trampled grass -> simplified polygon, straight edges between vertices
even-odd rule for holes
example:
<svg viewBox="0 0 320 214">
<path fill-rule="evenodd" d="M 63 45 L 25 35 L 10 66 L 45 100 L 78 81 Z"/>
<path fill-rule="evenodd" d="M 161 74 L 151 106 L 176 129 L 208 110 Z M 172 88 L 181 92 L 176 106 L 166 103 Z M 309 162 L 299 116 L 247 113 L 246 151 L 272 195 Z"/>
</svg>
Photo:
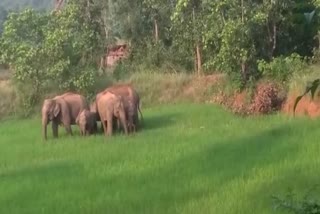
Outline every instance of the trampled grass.
<svg viewBox="0 0 320 214">
<path fill-rule="evenodd" d="M 20 214 L 27 213 L 78 213 L 138 213 L 173 213 L 256 214 L 273 213 L 271 195 L 276 194 L 284 194 L 290 186 L 302 194 L 309 188 L 318 182 L 320 177 L 320 141 L 320 121 L 303 118 L 295 119 L 277 115 L 253 118 L 240 118 L 211 105 L 180 104 L 144 110 L 144 128 L 140 133 L 129 137 L 118 135 L 107 139 L 102 136 L 93 136 L 85 138 L 79 136 L 67 137 L 63 128 L 59 129 L 59 139 L 44 143 L 41 139 L 41 128 L 39 119 L 17 121 L 8 121 L 0 123 L 0 213 Z"/>
</svg>

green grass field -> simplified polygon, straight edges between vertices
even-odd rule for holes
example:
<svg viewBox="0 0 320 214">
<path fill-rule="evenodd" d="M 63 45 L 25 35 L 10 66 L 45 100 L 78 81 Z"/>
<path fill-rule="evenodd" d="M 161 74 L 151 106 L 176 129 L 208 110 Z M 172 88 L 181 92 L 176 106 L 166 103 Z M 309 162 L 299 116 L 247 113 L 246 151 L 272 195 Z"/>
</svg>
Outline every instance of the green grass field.
<svg viewBox="0 0 320 214">
<path fill-rule="evenodd" d="M 51 140 L 51 129 L 49 129 L 50 140 L 46 143 L 42 142 L 40 119 L 4 121 L 0 125 L 0 213 L 21 214 L 56 213 L 108 213 L 112 214 L 121 213 L 149 214 L 154 213 L 179 213 L 248 214 L 281 213 L 273 211 L 271 195 L 284 195 L 289 187 L 301 194 L 320 180 L 320 121 L 303 118 L 290 118 L 278 115 L 250 118 L 240 118 L 212 105 L 180 104 L 143 110 L 145 129 L 133 136 L 118 135 L 111 138 L 96 136 L 81 138 L 76 132 L 74 137 L 65 136 L 65 129 L 59 128 L 59 139 Z M 74 125 L 73 130 L 77 130 Z"/>
</svg>

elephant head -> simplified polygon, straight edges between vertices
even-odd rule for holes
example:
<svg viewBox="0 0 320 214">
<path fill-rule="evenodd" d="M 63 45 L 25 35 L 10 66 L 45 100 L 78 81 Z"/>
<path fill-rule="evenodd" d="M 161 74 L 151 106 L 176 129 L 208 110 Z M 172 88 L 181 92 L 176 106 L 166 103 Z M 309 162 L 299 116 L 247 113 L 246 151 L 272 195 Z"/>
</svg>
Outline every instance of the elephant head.
<svg viewBox="0 0 320 214">
<path fill-rule="evenodd" d="M 52 99 L 47 99 L 45 100 L 44 100 L 42 108 L 42 123 L 43 135 L 44 139 L 47 139 L 47 125 L 48 125 L 50 121 L 56 121 L 61 111 L 61 106 L 56 100 Z"/>
<path fill-rule="evenodd" d="M 43 137 L 47 140 L 47 126 L 50 121 L 52 121 L 52 129 L 54 137 L 58 137 L 58 128 L 59 124 L 62 124 L 69 135 L 73 135 L 72 132 L 71 125 L 75 124 L 76 118 L 83 109 L 88 109 L 89 111 L 89 106 L 86 100 L 82 95 L 70 92 L 67 92 L 63 94 L 56 96 L 53 98 L 44 100 L 42 108 L 42 115 Z"/>
</svg>

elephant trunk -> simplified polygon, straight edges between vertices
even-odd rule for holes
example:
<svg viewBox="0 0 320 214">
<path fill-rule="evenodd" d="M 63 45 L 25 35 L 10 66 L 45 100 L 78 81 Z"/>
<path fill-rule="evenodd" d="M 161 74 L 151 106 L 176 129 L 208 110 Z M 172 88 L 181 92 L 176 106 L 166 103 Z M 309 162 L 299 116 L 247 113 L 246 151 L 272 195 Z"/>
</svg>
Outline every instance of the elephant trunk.
<svg viewBox="0 0 320 214">
<path fill-rule="evenodd" d="M 47 116 L 43 116 L 42 119 L 42 129 L 43 137 L 46 141 L 47 139 L 47 128 L 48 120 Z"/>
</svg>

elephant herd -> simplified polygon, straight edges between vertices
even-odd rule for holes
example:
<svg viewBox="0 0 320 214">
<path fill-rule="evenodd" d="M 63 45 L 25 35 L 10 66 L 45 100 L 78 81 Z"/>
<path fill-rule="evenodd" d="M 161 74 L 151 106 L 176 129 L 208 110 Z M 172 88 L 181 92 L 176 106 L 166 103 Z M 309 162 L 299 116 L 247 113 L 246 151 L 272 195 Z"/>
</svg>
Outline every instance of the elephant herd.
<svg viewBox="0 0 320 214">
<path fill-rule="evenodd" d="M 140 108 L 140 96 L 131 84 L 118 84 L 109 87 L 95 95 L 94 101 L 89 106 L 89 104 L 83 95 L 71 92 L 67 92 L 50 99 L 45 99 L 42 108 L 42 128 L 43 138 L 47 140 L 47 126 L 51 121 L 52 127 L 53 137 L 58 137 L 58 126 L 61 125 L 65 127 L 67 134 L 73 135 L 72 132 L 71 125 L 78 125 L 82 136 L 98 133 L 98 127 L 97 123 L 101 121 L 101 128 L 106 136 L 111 136 L 115 128 L 119 129 L 122 128 L 126 135 L 133 132 L 136 132 L 139 126 L 139 119 L 138 110 L 143 120 Z"/>
</svg>

